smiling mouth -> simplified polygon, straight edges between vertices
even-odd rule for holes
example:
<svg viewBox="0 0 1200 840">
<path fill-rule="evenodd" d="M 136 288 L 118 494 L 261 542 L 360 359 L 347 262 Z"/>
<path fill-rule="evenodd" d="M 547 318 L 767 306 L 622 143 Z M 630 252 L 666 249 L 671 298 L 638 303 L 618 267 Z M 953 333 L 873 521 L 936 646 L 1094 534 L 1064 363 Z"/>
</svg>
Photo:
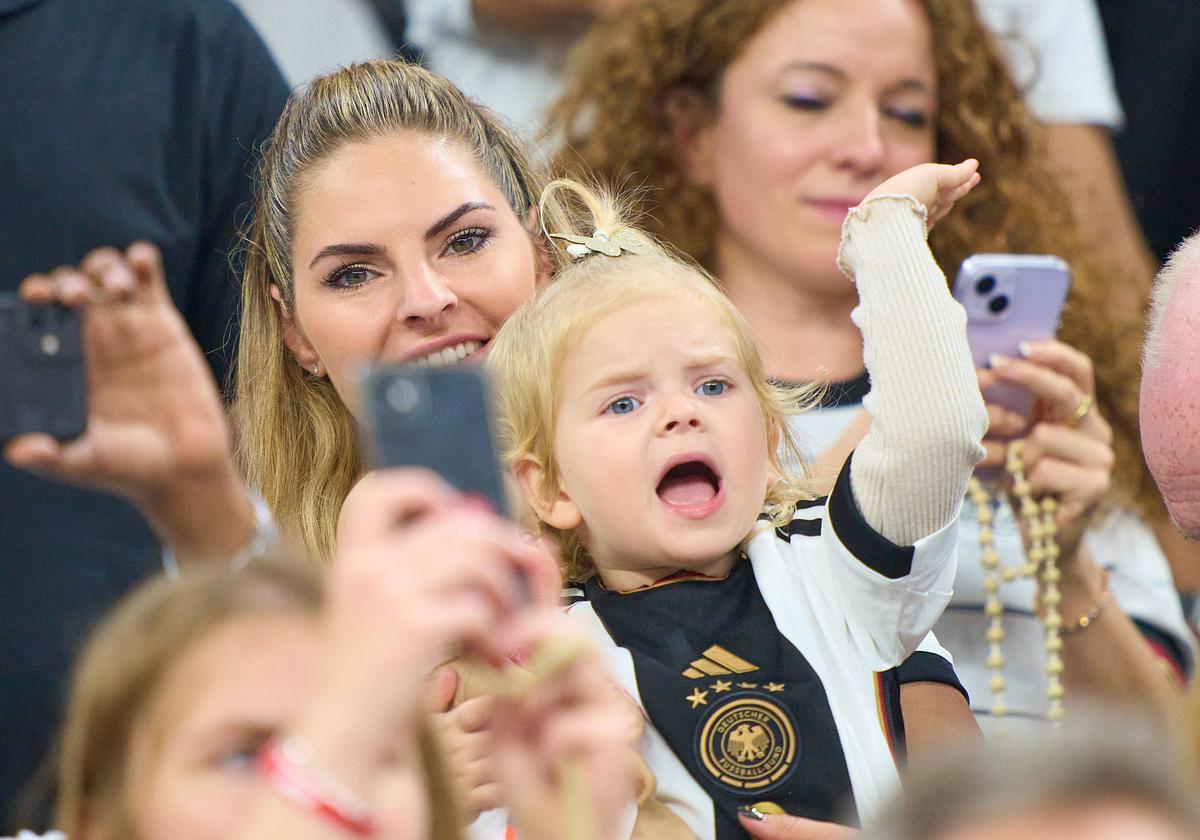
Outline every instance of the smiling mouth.
<svg viewBox="0 0 1200 840">
<path fill-rule="evenodd" d="M 656 487 L 656 494 L 670 510 L 690 518 L 699 518 L 707 515 L 718 507 L 721 499 L 721 479 L 714 469 L 702 461 L 689 461 L 670 467 Z"/>
<path fill-rule="evenodd" d="M 438 350 L 423 356 L 412 359 L 407 364 L 417 368 L 437 368 L 457 364 L 485 346 L 488 342 L 474 341 L 467 341 Z"/>
</svg>

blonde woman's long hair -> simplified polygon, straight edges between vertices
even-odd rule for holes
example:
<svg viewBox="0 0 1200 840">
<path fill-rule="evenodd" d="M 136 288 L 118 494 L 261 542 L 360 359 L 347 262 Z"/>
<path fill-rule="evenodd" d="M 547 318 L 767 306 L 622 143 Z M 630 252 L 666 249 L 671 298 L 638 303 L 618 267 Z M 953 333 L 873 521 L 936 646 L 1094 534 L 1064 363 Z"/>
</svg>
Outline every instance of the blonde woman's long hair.
<svg viewBox="0 0 1200 840">
<path fill-rule="evenodd" d="M 552 228 L 548 220 L 543 232 L 559 253 L 560 267 L 553 282 L 543 287 L 507 320 L 492 343 L 488 364 L 493 374 L 498 408 L 497 428 L 507 463 L 512 466 L 524 458 L 532 458 L 541 466 L 543 482 L 536 492 L 549 499 L 556 488 L 559 461 L 554 446 L 560 368 L 578 335 L 607 315 L 638 302 L 659 301 L 666 307 L 681 296 L 700 301 L 726 326 L 762 409 L 767 451 L 763 454 L 775 479 L 763 506 L 773 526 L 789 522 L 799 501 L 814 497 L 814 483 L 804 474 L 807 458 L 785 419 L 810 406 L 819 394 L 817 386 L 781 386 L 771 382 L 744 318 L 705 270 L 631 224 L 627 209 L 607 191 L 567 179 L 551 181 L 542 196 L 542 204 L 556 207 L 555 220 L 566 227 Z M 594 567 L 579 536 L 539 522 L 539 527 L 560 544 L 562 571 L 568 580 L 581 581 L 594 574 Z M 637 251 L 612 257 L 595 254 L 574 261 L 566 250 L 568 243 L 555 234 L 589 238 L 597 229 L 617 242 L 632 243 Z"/>
<path fill-rule="evenodd" d="M 1095 360 L 1097 402 L 1113 429 L 1116 464 L 1113 477 L 1114 499 L 1162 518 L 1162 505 L 1141 455 L 1137 421 L 1142 312 L 1113 312 L 1110 301 L 1114 289 L 1125 289 L 1131 281 L 1103 260 L 1103 243 L 1085 242 L 1044 152 L 1042 129 L 1032 117 L 996 43 L 970 0 L 918 0 L 930 24 L 938 93 L 935 135 L 937 160 L 952 162 L 977 157 L 985 179 L 930 233 L 930 245 L 946 277 L 954 277 L 961 260 L 976 252 L 1052 253 L 1064 258 L 1072 268 L 1074 280 L 1059 336 Z M 683 89 L 694 93 L 713 109 L 719 107 L 719 88 L 726 69 L 779 11 L 799 0 L 633 0 L 617 14 L 600 21 L 578 45 L 565 70 L 563 95 L 552 111 L 551 130 L 565 141 L 556 166 L 565 174 L 585 173 L 616 184 L 623 178 L 642 188 L 637 209 L 648 216 L 650 230 L 712 270 L 718 213 L 713 194 L 689 180 L 663 111 L 669 94 Z"/>
<path fill-rule="evenodd" d="M 234 412 L 238 459 L 246 480 L 264 495 L 285 536 L 315 558 L 330 558 L 341 505 L 363 470 L 355 422 L 329 380 L 303 371 L 285 346 L 271 286 L 278 287 L 284 309 L 294 313 L 294 280 L 290 255 L 298 188 L 304 176 L 345 145 L 410 130 L 463 145 L 503 193 L 516 216 L 524 220 L 533 209 L 544 180 L 535 172 L 514 137 L 490 111 L 469 99 L 451 83 L 414 65 L 388 61 L 375 61 L 351 66 L 315 79 L 292 95 L 264 150 L 258 170 L 251 221 L 244 234 L 241 336 L 236 361 Z"/>
</svg>

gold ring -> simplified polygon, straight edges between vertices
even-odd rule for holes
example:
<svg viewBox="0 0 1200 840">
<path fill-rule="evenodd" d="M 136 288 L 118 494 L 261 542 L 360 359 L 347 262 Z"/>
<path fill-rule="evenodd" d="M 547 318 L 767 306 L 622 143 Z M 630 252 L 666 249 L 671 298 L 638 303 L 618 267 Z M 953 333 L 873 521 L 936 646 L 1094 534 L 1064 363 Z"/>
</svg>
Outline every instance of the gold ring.
<svg viewBox="0 0 1200 840">
<path fill-rule="evenodd" d="M 1073 414 L 1072 421 L 1077 423 L 1086 417 L 1093 407 L 1094 403 L 1094 396 L 1091 394 L 1085 394 L 1081 399 Z"/>
</svg>

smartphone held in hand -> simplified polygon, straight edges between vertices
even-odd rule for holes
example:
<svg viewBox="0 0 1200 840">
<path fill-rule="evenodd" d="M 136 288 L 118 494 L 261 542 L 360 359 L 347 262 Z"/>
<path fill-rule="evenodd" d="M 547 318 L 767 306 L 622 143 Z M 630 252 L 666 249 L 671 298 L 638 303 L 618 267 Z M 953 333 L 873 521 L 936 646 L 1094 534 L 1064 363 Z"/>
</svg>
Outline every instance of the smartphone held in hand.
<svg viewBox="0 0 1200 840">
<path fill-rule="evenodd" d="M 376 467 L 419 466 L 434 470 L 459 491 L 485 497 L 498 513 L 508 516 L 510 508 L 499 463 L 492 421 L 492 404 L 485 370 L 466 366 L 431 369 L 391 366 L 372 367 L 360 383 L 368 435 L 367 446 Z"/>
<path fill-rule="evenodd" d="M 1021 343 L 1048 341 L 1055 337 L 1070 286 L 1070 271 L 1065 262 L 1056 256 L 1016 254 L 977 254 L 964 260 L 954 285 L 954 297 L 966 308 L 968 338 L 976 368 L 989 368 L 993 356 L 1019 357 Z M 985 390 L 985 399 L 1027 419 L 1032 412 L 1033 398 L 1025 389 L 1013 385 L 999 384 Z"/>
<path fill-rule="evenodd" d="M 0 293 L 0 442 L 26 433 L 45 433 L 61 440 L 74 439 L 85 431 L 87 416 L 85 374 L 81 346 L 81 321 L 79 313 L 56 305 L 29 304 L 12 293 Z"/>
</svg>

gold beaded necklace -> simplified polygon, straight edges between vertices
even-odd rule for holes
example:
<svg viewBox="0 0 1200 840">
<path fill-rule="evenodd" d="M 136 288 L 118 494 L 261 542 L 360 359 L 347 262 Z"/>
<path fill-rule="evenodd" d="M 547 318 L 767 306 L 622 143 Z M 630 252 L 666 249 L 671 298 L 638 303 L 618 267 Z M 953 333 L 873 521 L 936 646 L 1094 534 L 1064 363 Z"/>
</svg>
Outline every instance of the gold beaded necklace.
<svg viewBox="0 0 1200 840">
<path fill-rule="evenodd" d="M 992 496 L 981 480 L 972 476 L 968 486 L 968 495 L 976 509 L 982 564 L 984 570 L 985 613 L 990 620 L 986 635 L 990 650 L 986 662 L 990 675 L 989 686 L 993 695 L 991 715 L 999 720 L 996 735 L 1004 738 L 1008 732 L 1003 720 L 1008 712 L 1006 697 L 1007 683 L 1003 674 L 1005 659 L 1002 646 L 1005 635 L 1003 623 L 1004 608 L 999 596 L 1000 584 L 1022 578 L 1036 578 L 1040 574 L 1042 589 L 1040 600 L 1045 637 L 1048 710 L 1046 717 L 1056 732 L 1064 716 L 1062 675 L 1063 671 L 1059 582 L 1062 576 L 1057 564 L 1061 552 L 1057 542 L 1057 500 L 1051 497 L 1035 501 L 1026 477 L 1023 457 L 1024 440 L 1010 442 L 1006 455 L 1006 470 L 1013 480 L 1012 492 L 1029 537 L 1025 563 L 1018 566 L 1003 566 L 994 545 Z"/>
</svg>

